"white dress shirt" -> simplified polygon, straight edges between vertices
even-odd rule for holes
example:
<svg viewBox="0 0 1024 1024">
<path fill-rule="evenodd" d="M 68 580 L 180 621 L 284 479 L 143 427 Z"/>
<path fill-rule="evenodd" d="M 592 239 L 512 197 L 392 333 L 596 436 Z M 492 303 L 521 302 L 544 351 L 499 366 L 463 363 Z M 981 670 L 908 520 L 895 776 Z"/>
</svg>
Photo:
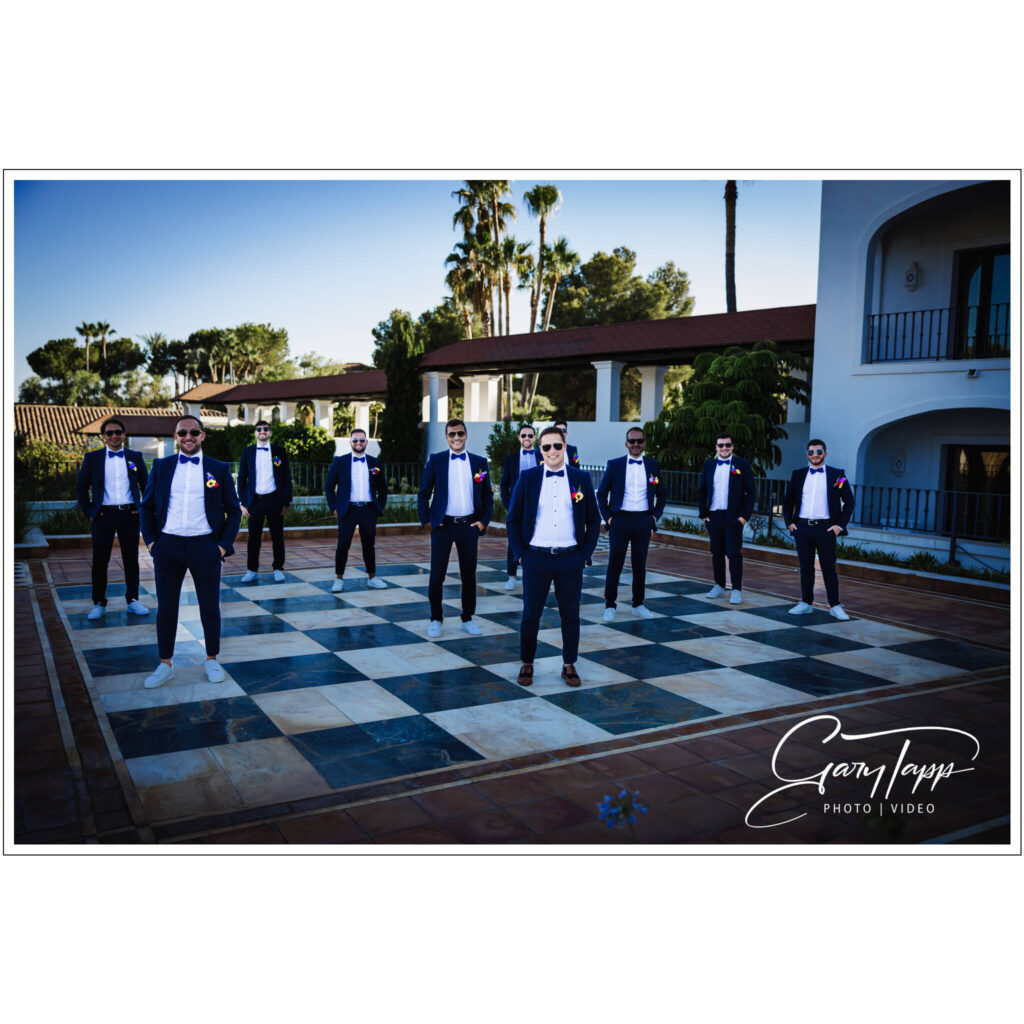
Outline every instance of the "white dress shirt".
<svg viewBox="0 0 1024 1024">
<path fill-rule="evenodd" d="M 351 462 L 350 502 L 369 502 L 371 499 L 369 481 L 369 473 L 368 464 L 363 456 L 361 461 L 357 461 L 354 455 Z"/>
<path fill-rule="evenodd" d="M 713 483 L 712 499 L 710 505 L 710 511 L 726 510 L 728 505 L 730 478 L 732 469 L 731 456 L 724 466 L 716 464 Z"/>
<path fill-rule="evenodd" d="M 538 464 L 534 449 L 520 451 L 519 468 L 520 473 L 527 469 L 535 468 Z"/>
<path fill-rule="evenodd" d="M 562 548 L 574 546 L 576 542 L 571 494 L 567 471 L 563 476 L 548 476 L 548 469 L 542 466 L 543 478 L 537 508 L 537 516 L 531 546 L 546 548 Z"/>
<path fill-rule="evenodd" d="M 827 476 L 826 472 L 812 473 L 809 466 L 803 487 L 799 514 L 799 518 L 828 520 L 829 516 L 827 497 Z M 820 468 L 824 471 L 824 462 Z"/>
<path fill-rule="evenodd" d="M 162 532 L 178 536 L 197 536 L 210 534 L 212 530 L 206 516 L 205 503 L 205 477 L 201 455 L 199 464 L 183 463 L 175 456 L 174 472 L 171 483 L 166 521 Z"/>
<path fill-rule="evenodd" d="M 255 454 L 255 477 L 256 493 L 262 495 L 276 491 L 276 484 L 274 480 L 272 462 L 272 454 L 269 447 L 257 446 Z"/>
<path fill-rule="evenodd" d="M 474 510 L 472 473 L 468 454 L 463 458 L 457 458 L 450 451 L 449 455 L 448 482 L 448 501 L 445 515 L 456 517 L 464 517 L 472 514 Z"/>
<path fill-rule="evenodd" d="M 109 450 L 104 452 L 105 465 L 104 470 L 104 482 L 103 505 L 119 505 L 132 503 L 127 466 L 128 456 L 122 447 L 122 457 L 111 458 Z"/>
<path fill-rule="evenodd" d="M 625 477 L 625 483 L 622 511 L 648 511 L 647 480 L 644 463 L 641 459 L 639 465 L 629 457 L 627 457 Z"/>
</svg>

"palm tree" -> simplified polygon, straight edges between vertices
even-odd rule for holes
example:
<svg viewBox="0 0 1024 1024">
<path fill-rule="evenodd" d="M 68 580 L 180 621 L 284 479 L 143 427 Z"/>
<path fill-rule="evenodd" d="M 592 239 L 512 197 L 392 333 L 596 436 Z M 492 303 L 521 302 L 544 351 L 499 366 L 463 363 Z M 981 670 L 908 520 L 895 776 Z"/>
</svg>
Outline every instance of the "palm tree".
<svg viewBox="0 0 1024 1024">
<path fill-rule="evenodd" d="M 452 192 L 452 197 L 460 200 L 462 204 L 453 215 L 453 227 L 462 226 L 465 241 L 470 241 L 474 237 L 482 247 L 489 241 L 500 247 L 502 234 L 509 218 L 515 219 L 515 207 L 502 199 L 510 192 L 510 182 L 505 180 L 466 180 L 465 187 Z M 481 257 L 490 271 L 488 275 L 488 292 L 498 287 L 498 314 L 496 323 L 493 316 L 494 300 L 490 297 L 491 321 L 494 329 L 487 333 L 501 334 L 501 301 L 500 282 L 493 270 L 495 255 L 484 253 Z"/>
<path fill-rule="evenodd" d="M 579 263 L 579 255 L 569 249 L 567 240 L 563 237 L 559 237 L 554 246 L 548 250 L 546 263 L 547 275 L 546 285 L 548 289 L 544 319 L 542 330 L 546 332 L 549 328 L 556 290 L 559 282 L 562 277 L 575 271 Z"/>
<path fill-rule="evenodd" d="M 96 325 L 83 321 L 82 324 L 76 328 L 77 333 L 85 338 L 86 353 L 85 368 L 87 372 L 90 368 L 90 345 L 91 339 L 97 335 Z"/>
<path fill-rule="evenodd" d="M 94 326 L 95 333 L 100 337 L 102 348 L 102 359 L 105 366 L 106 361 L 106 344 L 108 334 L 112 334 L 117 333 L 107 322 L 97 322 Z"/>
<path fill-rule="evenodd" d="M 726 211 L 725 273 L 726 279 L 726 292 L 727 312 L 736 312 L 735 263 L 735 226 L 736 206 L 738 195 L 736 180 L 727 180 L 724 195 Z"/>
<path fill-rule="evenodd" d="M 488 278 L 484 255 L 485 243 L 480 243 L 471 234 L 463 241 L 455 244 L 455 250 L 445 259 L 445 264 L 457 267 L 461 272 L 461 279 L 474 311 L 481 316 L 484 337 L 492 334 L 490 293 L 491 285 Z"/>
<path fill-rule="evenodd" d="M 472 338 L 472 308 L 468 293 L 469 289 L 464 270 L 459 265 L 455 265 L 448 272 L 445 278 L 445 283 L 451 291 L 455 302 L 460 310 L 464 320 L 467 340 Z"/>
<path fill-rule="evenodd" d="M 510 335 L 510 294 L 512 283 L 512 275 L 514 274 L 519 284 L 533 272 L 533 256 L 527 252 L 532 242 L 520 242 L 512 236 L 506 236 L 502 241 L 500 247 L 499 265 L 501 274 L 501 286 L 505 300 L 505 334 Z"/>
<path fill-rule="evenodd" d="M 531 310 L 530 333 L 535 332 L 537 311 L 544 277 L 545 230 L 547 218 L 554 215 L 562 203 L 562 195 L 559 189 L 551 184 L 542 184 L 525 193 L 524 199 L 530 212 L 539 219 L 539 231 L 540 237 L 538 270 L 534 288 L 531 293 Z"/>
</svg>

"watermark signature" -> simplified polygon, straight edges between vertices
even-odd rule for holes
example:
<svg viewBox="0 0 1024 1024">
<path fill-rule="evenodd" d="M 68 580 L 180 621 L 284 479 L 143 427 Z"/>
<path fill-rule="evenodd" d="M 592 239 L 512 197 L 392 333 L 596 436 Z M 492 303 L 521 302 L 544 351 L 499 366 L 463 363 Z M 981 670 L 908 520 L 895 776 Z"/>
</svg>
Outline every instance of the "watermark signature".
<svg viewBox="0 0 1024 1024">
<path fill-rule="evenodd" d="M 917 726 L 862 733 L 844 732 L 839 718 L 834 715 L 819 715 L 798 722 L 779 740 L 771 759 L 772 773 L 782 784 L 755 802 L 746 813 L 744 820 L 750 828 L 770 828 L 788 824 L 807 815 L 805 811 L 785 820 L 761 823 L 757 820 L 772 814 L 772 800 L 785 793 L 792 795 L 806 787 L 813 787 L 821 797 L 827 797 L 827 782 L 837 779 L 863 779 L 865 783 L 865 802 L 833 802 L 824 804 L 823 813 L 885 813 L 887 800 L 890 813 L 933 813 L 935 804 L 928 802 L 906 802 L 899 799 L 907 795 L 896 786 L 901 779 L 909 786 L 909 795 L 914 796 L 924 784 L 927 792 L 934 793 L 940 784 L 954 775 L 975 770 L 969 766 L 960 767 L 955 760 L 939 762 L 916 762 L 909 757 L 913 741 L 939 733 L 951 733 L 968 739 L 974 748 L 968 759 L 973 762 L 980 752 L 980 744 L 974 735 L 961 729 L 939 726 Z M 821 726 L 827 731 L 819 741 L 823 749 L 835 740 L 853 742 L 888 736 L 903 736 L 903 742 L 895 758 L 879 752 L 877 763 L 866 760 L 830 760 L 811 774 L 790 778 L 779 769 L 788 742 L 814 743 Z M 820 723 L 812 738 L 805 730 Z M 832 749 L 838 754 L 842 751 L 838 744 Z M 877 804 L 870 803 L 877 797 Z"/>
</svg>

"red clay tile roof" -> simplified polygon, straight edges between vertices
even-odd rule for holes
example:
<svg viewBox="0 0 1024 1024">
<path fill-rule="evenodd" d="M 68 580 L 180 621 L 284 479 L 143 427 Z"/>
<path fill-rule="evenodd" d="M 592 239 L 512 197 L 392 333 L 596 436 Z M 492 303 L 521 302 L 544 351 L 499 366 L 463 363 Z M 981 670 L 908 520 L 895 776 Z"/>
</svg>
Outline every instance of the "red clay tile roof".
<svg viewBox="0 0 1024 1024">
<path fill-rule="evenodd" d="M 72 406 L 16 403 L 14 407 L 14 429 L 32 439 L 48 439 L 62 446 L 77 447 L 83 442 L 80 429 L 94 422 L 98 425 L 107 417 L 117 416 L 123 419 L 130 417 L 180 417 L 181 413 L 177 407 L 149 408 L 132 407 Z M 143 433 L 138 436 L 159 436 Z"/>
<path fill-rule="evenodd" d="M 286 400 L 290 401 L 319 398 L 330 399 L 347 399 L 383 396 L 386 390 L 386 374 L 380 370 L 364 371 L 270 382 L 237 385 L 208 398 L 222 404 L 231 404 L 247 402 L 271 402 L 277 400 Z"/>
<path fill-rule="evenodd" d="M 748 344 L 767 339 L 783 344 L 812 343 L 814 338 L 815 304 L 729 313 L 550 331 L 543 333 L 469 339 L 451 344 L 427 354 L 420 362 L 421 370 L 442 369 L 478 369 L 535 366 L 540 363 L 584 364 L 601 359 L 618 359 L 633 363 L 672 363 L 688 361 L 699 351 Z"/>
<path fill-rule="evenodd" d="M 155 410 L 159 414 L 131 415 L 121 415 L 117 417 L 123 422 L 129 438 L 148 437 L 172 437 L 177 422 L 181 419 L 182 413 L 176 411 L 168 414 L 163 410 Z M 84 435 L 98 435 L 102 424 L 108 416 L 104 415 L 79 428 L 77 433 Z M 211 419 L 216 421 L 218 427 L 224 425 L 226 419 L 222 413 L 212 413 L 208 410 L 201 410 L 205 426 Z"/>
<path fill-rule="evenodd" d="M 175 397 L 180 400 L 198 401 L 213 399 L 218 395 L 225 391 L 231 390 L 235 385 L 230 384 L 214 383 L 204 382 Z"/>
</svg>

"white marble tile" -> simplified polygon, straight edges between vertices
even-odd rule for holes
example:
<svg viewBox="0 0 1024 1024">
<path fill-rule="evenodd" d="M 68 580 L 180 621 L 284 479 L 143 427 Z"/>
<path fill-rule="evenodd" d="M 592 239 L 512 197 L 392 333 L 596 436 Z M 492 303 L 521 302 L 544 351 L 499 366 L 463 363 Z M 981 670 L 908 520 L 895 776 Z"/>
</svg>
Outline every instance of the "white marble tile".
<svg viewBox="0 0 1024 1024">
<path fill-rule="evenodd" d="M 884 646 L 932 639 L 928 635 L 898 626 L 862 619 L 852 619 L 848 621 L 840 621 L 830 620 L 828 623 L 807 627 L 816 631 L 841 636 L 853 641 L 872 646 Z"/>
<path fill-rule="evenodd" d="M 157 640 L 155 621 L 144 625 L 73 630 L 70 634 L 76 646 L 81 650 L 96 650 L 112 648 L 125 648 L 137 646 L 141 644 L 155 644 Z M 195 640 L 193 636 L 179 625 L 176 635 L 176 640 Z"/>
<path fill-rule="evenodd" d="M 175 677 L 158 689 L 168 691 L 179 704 L 183 704 L 209 700 L 215 700 L 245 696 L 245 691 L 231 678 L 229 666 L 221 666 L 225 669 L 226 679 L 220 683 L 212 683 L 206 678 L 205 667 L 191 668 L 185 672 L 176 670 Z"/>
<path fill-rule="evenodd" d="M 115 712 L 172 705 L 178 702 L 175 695 L 165 687 L 154 689 L 141 688 L 141 681 L 137 687 L 114 692 L 98 693 L 99 701 L 104 711 L 109 714 Z"/>
<path fill-rule="evenodd" d="M 328 649 L 300 632 L 294 631 L 277 634 L 267 634 L 255 636 L 230 637 L 222 639 L 218 659 L 227 668 L 228 663 L 236 661 L 247 661 L 271 659 L 300 655 L 329 653 Z"/>
<path fill-rule="evenodd" d="M 143 807 L 147 821 L 154 824 L 166 821 L 223 813 L 244 808 L 244 802 L 238 791 L 218 765 L 218 773 L 206 775 L 181 781 L 136 788 Z"/>
<path fill-rule="evenodd" d="M 336 577 L 336 571 L 331 567 L 313 568 L 296 570 L 284 569 L 288 574 L 303 582 L 321 582 L 327 580 L 333 581 Z M 345 574 L 347 579 L 365 578 L 365 571 L 347 565 Z"/>
<path fill-rule="evenodd" d="M 462 631 L 460 615 L 457 611 L 453 614 L 448 602 L 443 602 L 446 612 L 442 625 L 442 632 L 440 638 L 432 638 L 427 635 L 430 622 L 428 617 L 406 621 L 399 621 L 395 623 L 422 639 L 429 640 L 449 640 L 466 638 L 470 635 Z M 509 628 L 480 617 L 476 617 L 472 620 L 481 628 L 481 635 L 488 636 L 499 635 L 514 632 Z"/>
<path fill-rule="evenodd" d="M 220 602 L 221 619 L 257 616 L 264 616 L 270 613 L 250 601 Z M 179 607 L 179 623 L 187 622 L 196 622 L 200 620 L 200 610 L 198 605 Z"/>
<path fill-rule="evenodd" d="M 816 659 L 849 668 L 896 684 L 914 683 L 963 674 L 963 669 L 953 666 L 945 665 L 880 647 L 871 647 L 858 650 L 817 655 Z"/>
<path fill-rule="evenodd" d="M 340 606 L 338 608 L 312 611 L 279 613 L 278 617 L 298 630 L 307 630 L 331 627 L 343 627 L 381 624 L 388 621 L 365 609 Z"/>
<path fill-rule="evenodd" d="M 331 788 L 323 778 L 285 737 L 256 740 L 209 748 L 228 778 L 247 806 L 260 806 L 281 801 L 302 799 L 328 792 Z"/>
<path fill-rule="evenodd" d="M 795 624 L 781 622 L 741 611 L 731 610 L 677 616 L 680 620 L 734 634 L 741 634 L 747 632 L 762 632 L 767 630 L 796 628 Z"/>
<path fill-rule="evenodd" d="M 124 763 L 136 786 L 148 786 L 167 783 L 186 781 L 206 775 L 215 775 L 221 772 L 221 767 L 208 748 L 195 749 L 126 759 Z"/>
<path fill-rule="evenodd" d="M 348 604 L 359 607 L 366 607 L 407 604 L 422 601 L 425 595 L 405 588 L 390 587 L 384 590 L 364 590 L 345 592 L 341 595 Z"/>
<path fill-rule="evenodd" d="M 369 680 L 355 681 L 318 687 L 318 692 L 328 701 L 340 710 L 354 723 L 370 722 L 417 714 L 416 709 L 405 703 L 375 682 Z"/>
<path fill-rule="evenodd" d="M 345 715 L 319 692 L 319 688 L 311 688 L 274 693 L 253 695 L 253 700 L 284 734 L 288 735 L 319 730 L 352 724 L 352 720 Z"/>
<path fill-rule="evenodd" d="M 531 698 L 430 713 L 425 716 L 488 758 L 494 759 L 511 757 L 536 751 L 602 741 L 612 738 L 612 734 L 544 700 Z"/>
<path fill-rule="evenodd" d="M 251 601 L 267 599 L 323 595 L 324 591 L 306 582 L 288 582 L 277 584 L 273 583 L 254 585 L 245 585 L 234 588 L 236 593 Z"/>
<path fill-rule="evenodd" d="M 765 643 L 746 639 L 741 635 L 729 634 L 727 635 L 667 642 L 662 645 L 725 666 L 737 666 L 762 662 L 798 658 L 802 655 L 771 646 Z"/>
<path fill-rule="evenodd" d="M 616 630 L 602 624 L 581 624 L 579 650 L 583 654 L 596 651 L 650 644 L 649 640 Z M 561 628 L 541 629 L 538 633 L 538 641 L 561 647 Z"/>
<path fill-rule="evenodd" d="M 484 615 L 501 613 L 511 611 L 522 613 L 523 604 L 521 595 L 517 596 L 511 593 L 486 597 L 478 596 L 475 613 L 477 615 Z M 453 607 L 461 610 L 461 600 L 444 600 L 443 604 L 445 608 Z"/>
<path fill-rule="evenodd" d="M 560 674 L 564 663 L 560 655 L 536 659 L 534 663 L 534 681 L 528 692 L 534 695 L 541 695 L 564 692 L 569 689 Z M 581 686 L 577 689 L 590 689 L 615 683 L 632 681 L 633 677 L 580 657 L 574 664 L 581 679 Z M 486 666 L 487 670 L 510 682 L 516 682 L 521 665 L 521 661 L 494 664 Z"/>
<path fill-rule="evenodd" d="M 469 667 L 473 667 L 474 663 L 456 655 L 433 643 L 392 645 L 383 649 L 369 648 L 335 652 L 339 658 L 369 678 L 374 679 Z"/>
<path fill-rule="evenodd" d="M 650 678 L 646 682 L 725 714 L 741 713 L 764 708 L 804 703 L 810 698 L 807 693 L 755 677 L 732 667 Z"/>
</svg>

